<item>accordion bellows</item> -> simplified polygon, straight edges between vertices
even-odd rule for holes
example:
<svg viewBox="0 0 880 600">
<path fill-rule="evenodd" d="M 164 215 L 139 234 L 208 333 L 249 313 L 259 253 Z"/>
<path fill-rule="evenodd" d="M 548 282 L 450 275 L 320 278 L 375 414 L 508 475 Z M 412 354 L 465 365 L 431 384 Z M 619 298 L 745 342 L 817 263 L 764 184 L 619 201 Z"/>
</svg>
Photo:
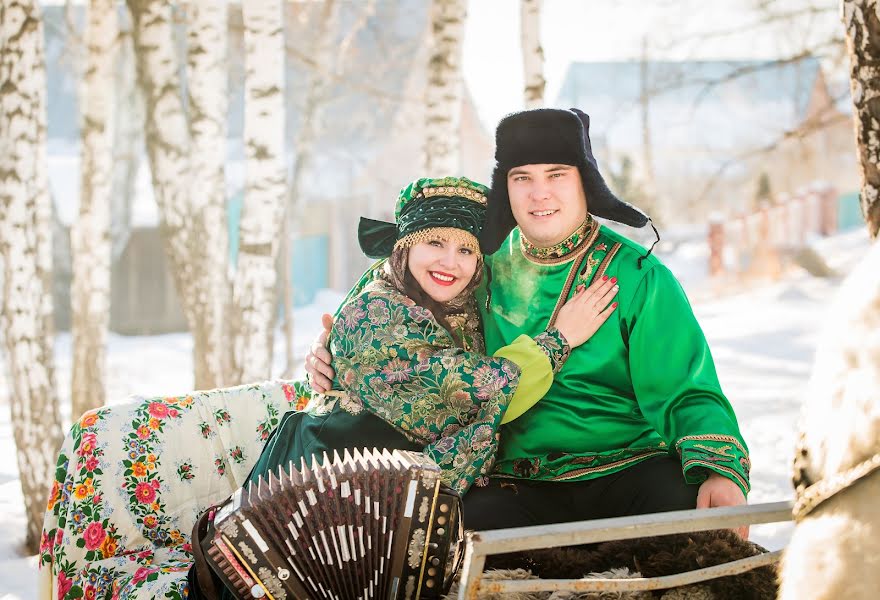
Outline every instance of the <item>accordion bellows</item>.
<svg viewBox="0 0 880 600">
<path fill-rule="evenodd" d="M 312 466 L 282 470 L 240 489 L 217 508 L 201 547 L 212 570 L 238 598 L 355 600 L 439 598 L 448 588 L 461 556 L 463 537 L 460 515 L 461 498 L 453 491 L 441 488 L 439 467 L 422 453 L 405 451 L 345 451 L 341 459 L 337 453 L 331 462 L 325 454 L 321 463 L 313 457 Z"/>
</svg>

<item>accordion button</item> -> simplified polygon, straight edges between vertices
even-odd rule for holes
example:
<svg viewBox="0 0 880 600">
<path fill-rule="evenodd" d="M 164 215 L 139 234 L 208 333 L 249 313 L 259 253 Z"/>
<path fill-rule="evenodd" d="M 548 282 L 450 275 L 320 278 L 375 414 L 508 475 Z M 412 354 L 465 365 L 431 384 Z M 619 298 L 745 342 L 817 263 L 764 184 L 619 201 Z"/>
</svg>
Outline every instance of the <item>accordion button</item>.
<svg viewBox="0 0 880 600">
<path fill-rule="evenodd" d="M 435 584 L 434 580 L 432 579 L 427 579 L 425 583 L 426 587 L 431 588 L 433 588 Z"/>
<path fill-rule="evenodd" d="M 447 518 L 444 516 L 440 516 L 437 520 L 438 525 L 445 525 L 447 521 Z"/>
<path fill-rule="evenodd" d="M 435 566 L 439 566 L 441 561 L 440 560 L 438 557 L 432 557 L 431 560 L 431 564 Z"/>
<path fill-rule="evenodd" d="M 429 568 L 427 572 L 429 576 L 436 576 L 437 572 L 436 568 L 432 567 L 430 568 Z"/>
<path fill-rule="evenodd" d="M 437 535 L 443 536 L 445 534 L 445 530 L 443 527 L 439 527 L 436 531 Z"/>
<path fill-rule="evenodd" d="M 257 599 L 265 597 L 265 591 L 259 585 L 255 584 L 250 591 L 252 597 Z"/>
<path fill-rule="evenodd" d="M 441 504 L 440 507 L 440 511 L 444 513 L 448 512 L 449 508 L 450 507 L 446 504 Z"/>
</svg>

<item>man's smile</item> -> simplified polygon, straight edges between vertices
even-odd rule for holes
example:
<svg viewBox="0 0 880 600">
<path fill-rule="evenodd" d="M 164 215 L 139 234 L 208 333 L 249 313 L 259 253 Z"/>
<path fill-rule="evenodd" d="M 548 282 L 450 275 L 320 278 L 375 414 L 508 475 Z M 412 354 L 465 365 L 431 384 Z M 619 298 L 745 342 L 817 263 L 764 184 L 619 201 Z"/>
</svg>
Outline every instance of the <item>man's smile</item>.
<svg viewBox="0 0 880 600">
<path fill-rule="evenodd" d="M 556 209 L 546 209 L 548 210 L 532 211 L 529 212 L 530 215 L 536 217 L 544 217 L 551 216 L 559 211 Z"/>
</svg>

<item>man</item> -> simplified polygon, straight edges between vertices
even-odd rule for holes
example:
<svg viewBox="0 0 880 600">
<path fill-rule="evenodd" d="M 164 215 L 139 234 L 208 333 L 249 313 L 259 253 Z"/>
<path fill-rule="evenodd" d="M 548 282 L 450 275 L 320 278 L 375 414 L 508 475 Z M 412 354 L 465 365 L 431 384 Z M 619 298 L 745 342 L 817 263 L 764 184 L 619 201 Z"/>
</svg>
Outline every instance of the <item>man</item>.
<svg viewBox="0 0 880 600">
<path fill-rule="evenodd" d="M 539 109 L 513 114 L 500 121 L 496 134 L 496 164 L 482 244 L 489 275 L 481 300 L 487 351 L 491 353 L 522 334 L 535 335 L 552 324 L 560 307 L 579 289 L 599 277 L 616 277 L 619 287 L 617 311 L 586 344 L 574 349 L 546 395 L 526 413 L 503 427 L 494 472 L 486 487 L 474 487 L 465 498 L 465 525 L 473 530 L 512 527 L 693 508 L 744 504 L 748 488 L 749 458 L 732 409 L 721 390 L 707 343 L 677 279 L 647 250 L 595 221 L 594 216 L 640 228 L 650 221 L 644 213 L 613 196 L 600 175 L 589 142 L 589 116 L 577 110 Z M 327 354 L 316 348 L 306 364 L 315 389 L 329 388 Z"/>
</svg>

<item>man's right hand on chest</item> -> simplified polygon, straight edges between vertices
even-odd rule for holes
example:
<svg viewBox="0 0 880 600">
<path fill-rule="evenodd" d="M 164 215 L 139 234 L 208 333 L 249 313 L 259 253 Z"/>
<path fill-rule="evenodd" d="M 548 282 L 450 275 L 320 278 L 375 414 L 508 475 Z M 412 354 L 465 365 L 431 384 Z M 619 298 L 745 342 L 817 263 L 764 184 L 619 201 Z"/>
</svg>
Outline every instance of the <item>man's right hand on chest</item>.
<svg viewBox="0 0 880 600">
<path fill-rule="evenodd" d="M 331 389 L 335 372 L 331 365 L 332 357 L 328 349 L 328 339 L 332 324 L 332 315 L 324 313 L 322 317 L 323 330 L 313 343 L 305 359 L 305 368 L 310 386 L 315 393 L 325 393 Z"/>
</svg>

